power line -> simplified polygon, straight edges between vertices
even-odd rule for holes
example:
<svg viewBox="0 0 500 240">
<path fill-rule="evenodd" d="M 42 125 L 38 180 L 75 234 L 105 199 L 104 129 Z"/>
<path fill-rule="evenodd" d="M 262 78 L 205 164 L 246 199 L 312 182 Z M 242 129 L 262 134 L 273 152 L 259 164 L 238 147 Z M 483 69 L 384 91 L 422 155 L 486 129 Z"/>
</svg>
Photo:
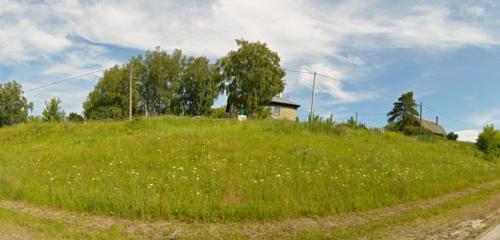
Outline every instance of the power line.
<svg viewBox="0 0 500 240">
<path fill-rule="evenodd" d="M 40 85 L 31 89 L 24 91 L 25 93 L 34 91 L 45 88 L 62 83 L 68 81 L 76 79 L 93 74 L 99 72 L 106 70 L 108 67 L 104 68 L 102 68 L 89 72 L 88 72 L 70 77 L 66 78 L 56 81 L 47 84 L 41 85 Z"/>
<path fill-rule="evenodd" d="M 359 88 L 391 99 L 398 99 L 399 97 L 388 94 L 362 86 L 362 85 L 347 81 L 340 79 L 324 74 L 301 70 L 285 69 L 285 71 L 307 74 L 317 74 L 317 76 L 320 76 L 345 83 L 349 85 L 355 86 Z M 467 126 L 472 127 L 478 127 L 474 125 L 460 120 L 443 113 L 439 111 L 437 111 L 427 106 L 424 106 L 425 109 L 430 110 L 430 111 L 443 116 L 448 119 Z M 361 115 L 366 115 L 366 114 L 358 113 Z M 379 115 L 378 113 L 376 114 L 372 114 L 374 115 Z"/>
<path fill-rule="evenodd" d="M 330 76 L 325 74 L 317 73 L 318 76 L 321 76 L 327 78 L 345 83 L 349 85 L 355 86 L 357 87 L 377 94 L 391 99 L 396 99 L 399 97 L 394 96 L 378 91 L 362 86 L 362 85 L 347 81 Z M 314 72 L 306 71 L 295 70 L 289 69 L 285 69 L 285 71 L 293 72 L 297 73 L 310 74 L 314 74 Z"/>
<path fill-rule="evenodd" d="M 437 111 L 427 106 L 424 106 L 424 108 L 428 110 L 444 117 L 449 119 L 450 120 L 457 122 L 470 127 L 478 127 L 476 126 L 471 124 L 460 120 L 456 118 L 450 116 L 439 111 Z"/>
</svg>

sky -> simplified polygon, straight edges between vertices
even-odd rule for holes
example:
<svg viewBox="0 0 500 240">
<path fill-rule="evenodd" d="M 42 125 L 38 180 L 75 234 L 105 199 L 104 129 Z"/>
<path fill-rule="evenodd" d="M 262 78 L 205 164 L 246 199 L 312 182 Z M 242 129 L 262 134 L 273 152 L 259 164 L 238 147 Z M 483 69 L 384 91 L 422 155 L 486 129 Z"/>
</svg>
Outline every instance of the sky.
<svg viewBox="0 0 500 240">
<path fill-rule="evenodd" d="M 167 0 L 134 1 L 130 0 L 70 0 L 20 1 L 0 0 L 0 83 L 14 80 L 22 84 L 26 96 L 35 106 L 33 114 L 40 114 L 46 100 L 56 97 L 61 99 L 66 112 L 81 112 L 83 102 L 102 74 L 102 69 L 127 62 L 130 57 L 159 46 L 165 50 L 182 49 L 185 54 L 206 56 L 213 61 L 236 48 L 235 39 L 243 38 L 252 41 L 263 41 L 280 55 L 282 67 L 287 68 L 285 96 L 300 104 L 299 116 L 304 121 L 310 109 L 313 75 L 304 72 L 317 72 L 315 113 L 324 116 L 333 115 L 336 121 L 344 121 L 357 112 L 359 121 L 374 127 L 384 126 L 393 102 L 404 92 L 413 91 L 417 102 L 423 102 L 423 117 L 434 121 L 436 116 L 447 131 L 457 132 L 461 140 L 474 141 L 485 124 L 500 124 L 500 6 L 500 1 L 494 0 L 435 1 L 359 0 L 336 1 L 324 0 L 185 0 L 181 1 Z M 35 89 L 40 86 L 81 74 L 86 75 L 45 88 Z M 216 102 L 217 106 L 224 105 L 225 98 L 221 96 Z"/>
</svg>

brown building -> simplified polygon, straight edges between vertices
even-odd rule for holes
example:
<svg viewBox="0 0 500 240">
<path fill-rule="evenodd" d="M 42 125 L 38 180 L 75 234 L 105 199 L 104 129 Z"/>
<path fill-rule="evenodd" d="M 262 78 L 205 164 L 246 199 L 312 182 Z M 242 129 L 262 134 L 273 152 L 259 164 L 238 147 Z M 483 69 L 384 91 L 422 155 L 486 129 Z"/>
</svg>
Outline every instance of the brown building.
<svg viewBox="0 0 500 240">
<path fill-rule="evenodd" d="M 424 128 L 436 134 L 441 135 L 446 135 L 446 133 L 445 129 L 441 126 L 440 126 L 438 122 L 438 118 L 437 117 L 435 122 L 434 122 L 423 119 L 420 125 Z"/>
<path fill-rule="evenodd" d="M 288 120 L 295 121 L 297 117 L 297 111 L 300 106 L 299 104 L 295 103 L 290 100 L 286 98 L 280 97 L 273 97 L 268 108 L 270 109 L 272 118 L 275 119 L 283 119 Z"/>
</svg>

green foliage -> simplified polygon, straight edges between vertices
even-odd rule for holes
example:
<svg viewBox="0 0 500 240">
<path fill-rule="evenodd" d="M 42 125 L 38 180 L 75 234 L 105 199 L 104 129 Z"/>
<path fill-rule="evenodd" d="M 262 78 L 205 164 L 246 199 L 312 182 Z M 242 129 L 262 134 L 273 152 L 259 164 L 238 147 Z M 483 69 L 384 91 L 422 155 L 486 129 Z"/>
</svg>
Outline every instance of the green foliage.
<svg viewBox="0 0 500 240">
<path fill-rule="evenodd" d="M 364 123 L 357 123 L 355 118 L 352 116 L 344 123 L 337 124 L 340 126 L 343 126 L 356 129 L 368 129 Z"/>
<path fill-rule="evenodd" d="M 94 89 L 89 95 L 84 105 L 84 116 L 89 119 L 123 119 L 128 117 L 129 107 L 130 74 L 132 71 L 132 110 L 134 115 L 158 116 L 166 114 L 189 115 L 208 115 L 212 106 L 220 91 L 221 79 L 214 65 L 205 57 L 188 57 L 182 54 L 182 50 L 174 50 L 172 55 L 158 48 L 154 51 L 147 51 L 144 57 L 140 55 L 131 59 L 127 66 L 122 67 L 116 66 L 106 71 Z"/>
<path fill-rule="evenodd" d="M 65 114 L 61 106 L 61 100 L 56 98 L 52 98 L 47 102 L 46 100 L 45 104 L 45 108 L 42 113 L 42 117 L 43 121 L 54 122 L 58 122 L 64 120 L 65 116 Z"/>
<path fill-rule="evenodd" d="M 382 133 L 339 127 L 325 122 L 299 123 L 284 121 L 252 121 L 242 122 L 201 118 L 166 117 L 123 122 L 90 122 L 86 124 L 67 124 L 35 123 L 0 129 L 0 142 L 4 143 L 0 152 L 0 197 L 65 209 L 127 217 L 195 221 L 238 220 L 243 221 L 262 219 L 272 220 L 308 216 L 329 216 L 383 207 L 437 196 L 486 182 L 498 180 L 500 175 L 500 162 L 483 161 L 479 156 L 483 155 L 474 145 L 437 139 L 430 143 L 393 132 Z"/>
<path fill-rule="evenodd" d="M 333 114 L 331 114 L 326 118 L 324 118 L 318 115 L 313 115 L 312 118 L 310 114 L 309 116 L 309 123 L 321 123 L 329 125 L 333 125 L 335 124 Z"/>
<path fill-rule="evenodd" d="M 84 115 L 86 119 L 122 119 L 128 117 L 129 101 L 129 86 L 130 64 L 126 67 L 115 66 L 105 71 L 103 77 L 98 82 L 93 91 L 89 95 L 83 105 L 84 111 Z M 138 99 L 137 90 L 134 88 L 133 97 L 134 102 L 133 109 L 136 114 L 137 111 L 137 105 Z"/>
<path fill-rule="evenodd" d="M 218 60 L 218 68 L 221 75 L 225 82 L 223 89 L 228 96 L 227 107 L 232 112 L 237 111 L 241 108 L 245 109 L 249 116 L 258 115 L 258 117 L 262 117 L 262 106 L 268 105 L 273 97 L 284 90 L 284 84 L 283 79 L 285 75 L 285 71 L 280 65 L 280 58 L 277 53 L 269 49 L 265 43 L 257 42 L 249 42 L 245 40 L 235 40 L 239 48 L 235 51 L 231 51 L 224 57 Z"/>
<path fill-rule="evenodd" d="M 412 127 L 418 126 L 418 121 L 417 119 L 419 115 L 418 111 L 416 109 L 417 104 L 413 98 L 413 92 L 409 92 L 402 94 L 398 101 L 393 104 L 394 106 L 392 111 L 387 114 L 389 124 L 392 124 L 391 128 L 397 131 L 403 132 L 407 132 L 416 133 Z"/>
<path fill-rule="evenodd" d="M 213 118 L 220 119 L 228 117 L 227 113 L 226 112 L 226 108 L 224 105 L 223 107 L 215 108 L 211 109 L 210 117 Z"/>
<path fill-rule="evenodd" d="M 211 107 L 219 94 L 221 86 L 221 79 L 219 74 L 217 74 L 215 67 L 209 63 L 209 60 L 205 57 L 200 57 L 196 58 L 189 58 L 187 61 L 186 66 L 182 75 L 181 83 L 179 92 L 180 100 L 180 113 L 184 115 L 191 115 L 193 116 L 206 115 L 210 114 Z"/>
<path fill-rule="evenodd" d="M 446 139 L 453 141 L 457 141 L 457 140 L 459 136 L 459 135 L 453 132 L 449 132 L 451 133 L 448 133 L 446 137 L 448 138 Z"/>
<path fill-rule="evenodd" d="M 252 119 L 266 119 L 271 117 L 271 111 L 268 107 L 264 106 L 259 106 L 254 109 L 252 114 L 251 115 Z"/>
<path fill-rule="evenodd" d="M 73 122 L 82 122 L 84 121 L 84 117 L 77 113 L 73 112 L 72 112 L 68 115 L 67 119 L 68 121 Z"/>
<path fill-rule="evenodd" d="M 144 68 L 141 74 L 140 80 L 141 84 L 141 94 L 144 110 L 149 115 L 161 115 L 169 113 L 177 113 L 181 112 L 179 99 L 177 99 L 177 94 L 180 90 L 182 82 L 182 76 L 183 70 L 186 65 L 187 57 L 183 55 L 181 50 L 177 49 L 170 54 L 157 47 L 155 51 L 147 51 L 142 64 Z"/>
<path fill-rule="evenodd" d="M 488 125 L 483 128 L 483 131 L 479 136 L 476 143 L 477 147 L 491 158 L 496 158 L 500 157 L 500 131 L 496 130 L 494 126 L 495 125 Z"/>
<path fill-rule="evenodd" d="M 21 85 L 14 81 L 0 84 L 0 127 L 7 125 L 12 125 L 25 122 L 28 120 L 28 113 L 33 109 L 33 103 L 27 101 L 27 99 L 23 96 L 22 87 Z"/>
</svg>

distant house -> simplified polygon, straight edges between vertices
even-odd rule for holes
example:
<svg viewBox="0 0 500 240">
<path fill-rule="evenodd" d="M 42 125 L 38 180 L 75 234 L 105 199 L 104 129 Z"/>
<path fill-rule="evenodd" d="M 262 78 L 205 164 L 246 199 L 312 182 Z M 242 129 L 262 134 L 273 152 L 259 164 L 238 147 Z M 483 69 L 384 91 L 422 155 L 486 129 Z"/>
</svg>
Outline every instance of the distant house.
<svg viewBox="0 0 500 240">
<path fill-rule="evenodd" d="M 436 134 L 441 135 L 446 135 L 446 133 L 445 129 L 441 126 L 439 124 L 438 119 L 437 117 L 435 122 L 422 119 L 421 126 L 422 127 Z"/>
<path fill-rule="evenodd" d="M 268 107 L 270 109 L 272 118 L 275 119 L 283 119 L 288 120 L 295 121 L 297 117 L 297 111 L 300 106 L 299 104 L 295 103 L 290 100 L 286 98 L 280 97 L 273 97 Z"/>
</svg>

